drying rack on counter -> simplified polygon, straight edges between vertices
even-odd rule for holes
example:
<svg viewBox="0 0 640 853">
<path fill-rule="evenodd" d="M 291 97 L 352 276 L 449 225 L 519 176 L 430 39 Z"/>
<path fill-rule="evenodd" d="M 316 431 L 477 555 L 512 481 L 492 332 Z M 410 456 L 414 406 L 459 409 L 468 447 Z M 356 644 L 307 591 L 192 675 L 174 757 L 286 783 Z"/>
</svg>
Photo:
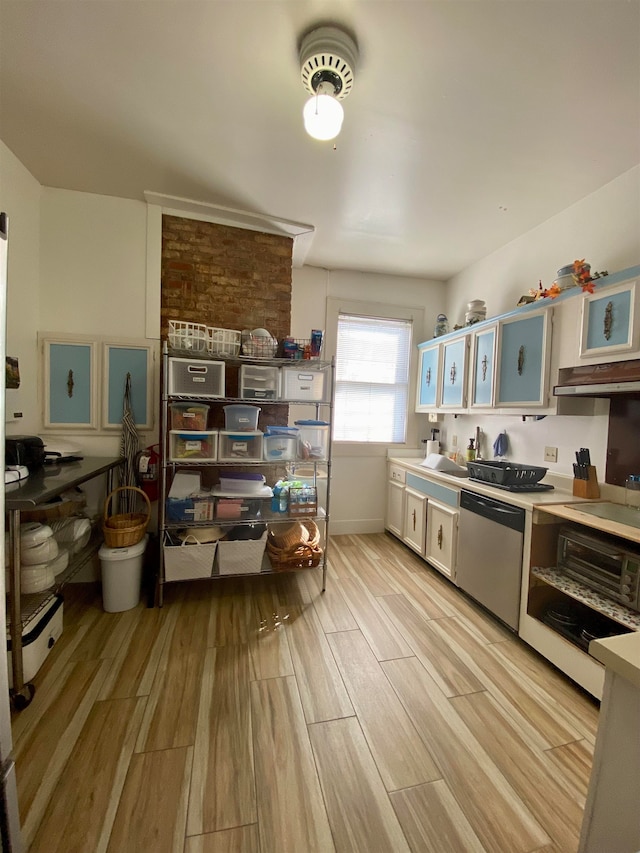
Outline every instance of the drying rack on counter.
<svg viewBox="0 0 640 853">
<path fill-rule="evenodd" d="M 103 538 L 94 531 L 88 544 L 72 560 L 68 569 L 58 578 L 53 586 L 42 592 L 26 595 L 21 593 L 21 547 L 20 534 L 21 512 L 49 502 L 64 492 L 103 474 L 107 474 L 107 491 L 112 491 L 113 471 L 125 461 L 119 457 L 86 457 L 75 462 L 47 464 L 30 474 L 26 480 L 7 488 L 5 496 L 5 508 L 8 518 L 8 549 L 11 581 L 7 599 L 7 621 L 12 650 L 11 661 L 13 684 L 11 691 L 11 701 L 16 710 L 21 710 L 29 705 L 35 692 L 34 684 L 25 684 L 22 652 L 23 644 L 22 632 L 25 625 L 50 602 L 68 580 L 84 566 L 98 550 Z"/>
</svg>

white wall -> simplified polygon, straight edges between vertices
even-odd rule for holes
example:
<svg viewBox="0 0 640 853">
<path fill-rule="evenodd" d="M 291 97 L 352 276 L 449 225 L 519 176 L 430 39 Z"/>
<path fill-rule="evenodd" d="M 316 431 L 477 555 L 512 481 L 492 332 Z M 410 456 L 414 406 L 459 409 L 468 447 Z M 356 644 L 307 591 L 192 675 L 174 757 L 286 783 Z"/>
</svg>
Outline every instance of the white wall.
<svg viewBox="0 0 640 853">
<path fill-rule="evenodd" d="M 298 337 L 308 337 L 311 328 L 322 328 L 326 331 L 326 310 L 327 298 L 334 297 L 374 304 L 424 308 L 424 327 L 415 329 L 416 343 L 431 336 L 437 314 L 443 310 L 446 295 L 444 283 L 430 280 L 347 271 L 331 271 L 315 268 L 305 267 L 293 270 L 292 315 L 292 333 Z M 332 533 L 374 532 L 383 529 L 386 499 L 386 445 L 361 446 L 333 444 L 331 500 Z M 414 447 L 429 434 L 420 417 L 410 412 L 407 446 Z M 335 353 L 325 348 L 324 357 L 331 358 Z M 336 335 L 329 335 L 327 341 L 331 340 Z"/>
<path fill-rule="evenodd" d="M 13 390 L 9 389 L 6 396 L 8 434 L 37 434 L 40 425 L 36 398 L 33 393 L 37 379 L 37 357 L 36 336 L 39 318 L 40 203 L 41 186 L 0 140 L 0 207 L 9 216 L 9 234 L 6 355 L 19 358 L 21 388 Z M 12 415 L 21 411 L 24 417 L 14 420 Z"/>
<path fill-rule="evenodd" d="M 487 302 L 488 318 L 513 310 L 521 295 L 536 287 L 540 278 L 545 288 L 551 285 L 559 268 L 573 262 L 577 258 L 585 258 L 595 270 L 607 270 L 611 273 L 640 263 L 640 165 L 541 225 L 463 271 L 447 284 L 447 312 L 451 323 L 463 321 L 467 301 L 480 297 Z M 496 416 L 477 417 L 448 415 L 444 417 L 443 430 L 444 450 L 453 451 L 452 437 L 458 435 L 460 449 L 464 450 L 477 425 L 485 434 L 483 448 L 486 458 L 493 459 L 492 443 L 500 431 L 506 428 L 510 443 L 508 458 L 519 463 L 547 466 L 550 472 L 571 475 L 575 449 L 589 445 L 601 481 L 605 472 L 608 414 L 602 413 L 588 417 L 548 417 L 543 420 L 523 422 L 521 418 Z M 558 447 L 558 463 L 544 463 L 544 445 Z M 600 406 L 606 412 L 609 406 L 605 403 Z"/>
<path fill-rule="evenodd" d="M 477 298 L 486 300 L 488 318 L 513 310 L 521 296 L 537 286 L 541 279 L 544 288 L 552 286 L 558 269 L 584 257 L 594 270 L 607 270 L 612 273 L 640 263 L 640 169 L 639 165 L 544 223 L 462 271 L 447 283 L 447 314 L 452 327 L 456 323 L 463 324 L 467 301 Z"/>
</svg>

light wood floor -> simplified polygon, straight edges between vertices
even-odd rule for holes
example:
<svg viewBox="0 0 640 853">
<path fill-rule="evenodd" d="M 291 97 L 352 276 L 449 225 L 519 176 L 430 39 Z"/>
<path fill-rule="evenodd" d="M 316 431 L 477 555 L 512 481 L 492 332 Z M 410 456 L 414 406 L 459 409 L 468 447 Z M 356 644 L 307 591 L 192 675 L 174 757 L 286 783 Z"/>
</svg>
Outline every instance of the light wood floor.
<svg viewBox="0 0 640 853">
<path fill-rule="evenodd" d="M 326 594 L 320 594 L 320 572 L 168 585 L 163 609 L 140 607 L 120 614 L 105 614 L 95 585 L 67 587 L 64 631 L 35 680 L 38 689 L 31 705 L 13 718 L 23 836 L 30 853 L 295 853 L 432 851 L 436 853 L 576 853 L 597 724 L 597 705 L 390 535 L 334 536 Z"/>
</svg>

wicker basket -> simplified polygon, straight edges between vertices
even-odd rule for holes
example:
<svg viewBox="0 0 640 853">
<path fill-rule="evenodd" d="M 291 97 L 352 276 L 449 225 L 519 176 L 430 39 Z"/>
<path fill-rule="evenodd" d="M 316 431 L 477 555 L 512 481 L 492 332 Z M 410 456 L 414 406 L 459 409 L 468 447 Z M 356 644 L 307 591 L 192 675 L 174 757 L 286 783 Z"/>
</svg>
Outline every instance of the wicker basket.
<svg viewBox="0 0 640 853">
<path fill-rule="evenodd" d="M 320 538 L 320 532 L 315 522 L 311 520 L 306 520 L 296 523 L 295 527 L 299 527 L 303 530 L 298 532 L 298 537 L 295 542 L 292 535 L 294 524 L 287 528 L 285 537 L 280 532 L 280 539 L 276 530 L 270 530 L 267 539 L 266 549 L 273 569 L 277 571 L 286 571 L 301 568 L 310 568 L 318 566 L 323 556 L 323 549 L 319 546 Z M 282 546 L 283 539 L 287 540 L 288 544 Z"/>
<path fill-rule="evenodd" d="M 103 531 L 106 547 L 116 548 L 129 547 L 138 543 L 143 539 L 151 516 L 151 507 L 149 498 L 143 490 L 136 487 L 124 486 L 115 489 L 107 496 L 104 508 Z M 146 513 L 124 513 L 109 515 L 111 501 L 116 494 L 125 491 L 132 491 L 141 495 L 146 503 Z"/>
<path fill-rule="evenodd" d="M 68 499 L 64 499 L 45 504 L 35 505 L 33 509 L 21 510 L 21 520 L 26 521 L 38 522 L 46 524 L 51 521 L 64 519 L 81 511 L 84 505 L 77 501 Z"/>
</svg>

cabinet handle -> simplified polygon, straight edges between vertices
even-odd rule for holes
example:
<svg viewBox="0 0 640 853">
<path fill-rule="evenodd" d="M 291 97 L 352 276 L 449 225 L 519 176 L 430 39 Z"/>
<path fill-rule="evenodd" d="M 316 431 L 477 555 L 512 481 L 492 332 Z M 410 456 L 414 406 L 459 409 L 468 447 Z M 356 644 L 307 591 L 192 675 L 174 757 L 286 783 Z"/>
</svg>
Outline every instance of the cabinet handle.
<svg viewBox="0 0 640 853">
<path fill-rule="evenodd" d="M 427 387 L 431 386 L 430 385 L 431 379 L 431 369 L 432 368 L 428 367 L 425 375 L 425 379 Z"/>
<path fill-rule="evenodd" d="M 439 549 L 442 549 L 443 533 L 443 529 L 442 525 L 440 525 L 438 531 L 437 538 L 437 542 Z"/>
<path fill-rule="evenodd" d="M 486 377 L 488 365 L 488 358 L 486 354 L 483 357 L 481 364 L 482 368 L 482 382 L 486 381 Z"/>
<path fill-rule="evenodd" d="M 413 530 L 415 533 L 416 527 L 416 513 L 415 508 L 412 513 L 413 521 Z"/>
<path fill-rule="evenodd" d="M 67 389 L 68 397 L 71 398 L 73 397 L 74 382 L 73 375 L 73 371 L 71 368 L 68 372 L 67 385 Z"/>
<path fill-rule="evenodd" d="M 450 372 L 450 381 L 452 385 L 455 384 L 455 381 L 457 373 L 456 366 L 455 362 L 454 362 L 451 367 Z"/>
<path fill-rule="evenodd" d="M 517 367 L 517 371 L 519 375 L 522 375 L 524 367 L 525 361 L 525 349 L 524 345 L 521 345 L 518 352 Z"/>
<path fill-rule="evenodd" d="M 604 336 L 607 341 L 610 339 L 612 331 L 613 321 L 613 305 L 612 301 L 609 301 L 606 306 L 604 315 L 603 326 L 603 332 Z"/>
</svg>

